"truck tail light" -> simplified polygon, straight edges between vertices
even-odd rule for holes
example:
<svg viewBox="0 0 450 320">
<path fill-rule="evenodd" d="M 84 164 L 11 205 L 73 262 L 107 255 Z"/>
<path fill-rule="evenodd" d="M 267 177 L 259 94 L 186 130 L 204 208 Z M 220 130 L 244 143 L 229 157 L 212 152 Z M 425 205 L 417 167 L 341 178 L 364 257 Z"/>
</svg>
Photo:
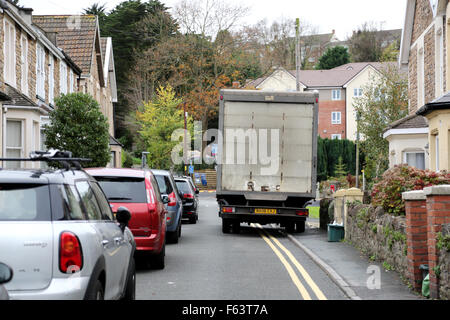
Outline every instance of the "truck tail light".
<svg viewBox="0 0 450 320">
<path fill-rule="evenodd" d="M 223 207 L 222 210 L 223 213 L 235 213 L 235 208 L 233 207 Z"/>
<path fill-rule="evenodd" d="M 298 209 L 300 210 L 296 210 L 296 215 L 299 216 L 308 216 L 309 214 L 309 210 L 307 209 Z"/>
<path fill-rule="evenodd" d="M 81 270 L 83 266 L 83 258 L 81 245 L 78 238 L 75 234 L 65 231 L 60 236 L 59 264 L 60 271 L 64 273 L 74 273 Z"/>
</svg>

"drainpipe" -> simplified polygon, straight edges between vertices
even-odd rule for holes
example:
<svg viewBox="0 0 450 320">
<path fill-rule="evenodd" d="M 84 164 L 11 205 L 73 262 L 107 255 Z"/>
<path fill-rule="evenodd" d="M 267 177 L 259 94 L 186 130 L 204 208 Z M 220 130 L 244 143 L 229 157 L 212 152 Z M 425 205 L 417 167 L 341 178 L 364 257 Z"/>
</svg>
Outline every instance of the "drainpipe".
<svg viewBox="0 0 450 320">
<path fill-rule="evenodd" d="M 6 121 L 7 107 L 3 106 L 2 119 L 2 157 L 6 157 Z M 2 167 L 4 167 L 4 164 L 2 160 Z"/>
</svg>

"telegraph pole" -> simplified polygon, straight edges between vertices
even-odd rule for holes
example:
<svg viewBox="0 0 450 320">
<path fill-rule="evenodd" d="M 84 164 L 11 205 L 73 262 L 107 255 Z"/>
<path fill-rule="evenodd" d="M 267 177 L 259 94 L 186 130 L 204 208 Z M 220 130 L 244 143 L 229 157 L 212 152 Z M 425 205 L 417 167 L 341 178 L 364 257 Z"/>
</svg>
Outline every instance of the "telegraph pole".
<svg viewBox="0 0 450 320">
<path fill-rule="evenodd" d="M 299 18 L 296 18 L 296 51 L 295 49 L 296 55 L 296 90 L 299 91 L 300 91 L 300 75 L 301 59 L 300 40 L 300 38 L 299 33 L 300 35 L 299 28 Z"/>
<path fill-rule="evenodd" d="M 356 115 L 357 130 L 356 143 L 356 188 L 359 188 L 359 142 L 360 138 L 359 131 L 359 112 L 357 112 Z"/>
<path fill-rule="evenodd" d="M 184 124 L 184 146 L 183 150 L 184 160 L 184 167 L 185 175 L 187 175 L 187 149 L 187 126 L 186 107 L 186 101 L 183 105 Z"/>
</svg>

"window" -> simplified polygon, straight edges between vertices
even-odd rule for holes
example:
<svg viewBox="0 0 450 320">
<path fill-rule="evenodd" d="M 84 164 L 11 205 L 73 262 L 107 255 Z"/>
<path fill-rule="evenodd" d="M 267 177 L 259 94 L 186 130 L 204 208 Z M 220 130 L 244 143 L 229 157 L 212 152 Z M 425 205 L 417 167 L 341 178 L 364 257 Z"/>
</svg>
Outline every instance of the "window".
<svg viewBox="0 0 450 320">
<path fill-rule="evenodd" d="M 111 151 L 110 156 L 110 161 L 108 165 L 108 167 L 115 168 L 116 166 L 116 151 Z"/>
<path fill-rule="evenodd" d="M 4 76 L 5 82 L 9 84 L 14 87 L 16 87 L 16 55 L 15 40 L 16 36 L 14 23 L 10 22 L 9 20 L 5 19 L 4 42 Z"/>
<path fill-rule="evenodd" d="M 157 183 L 155 178 L 152 174 L 151 177 L 150 177 L 153 190 L 157 201 L 160 200 L 158 201 L 162 202 L 162 199 L 158 184 Z M 151 192 L 151 190 L 148 191 Z"/>
<path fill-rule="evenodd" d="M 50 195 L 48 185 L 36 184 L 14 184 L 2 183 L 2 186 L 0 190 L 0 221 L 50 221 L 51 217 L 50 212 Z"/>
<path fill-rule="evenodd" d="M 107 200 L 105 196 L 105 195 L 100 188 L 97 183 L 91 183 L 91 186 L 97 198 L 98 204 L 99 204 L 102 215 L 103 220 L 114 221 L 110 205 Z"/>
<path fill-rule="evenodd" d="M 82 202 L 84 205 L 89 220 L 102 220 L 102 214 L 93 191 L 88 182 L 86 181 L 80 181 L 76 183 L 76 187 L 81 197 Z"/>
<path fill-rule="evenodd" d="M 49 75 L 48 79 L 49 93 L 49 103 L 53 105 L 54 105 L 54 59 L 52 54 L 49 54 Z"/>
<path fill-rule="evenodd" d="M 341 124 L 341 112 L 332 112 L 332 124 Z"/>
<path fill-rule="evenodd" d="M 21 158 L 23 155 L 23 126 L 22 121 L 12 120 L 8 120 L 6 130 L 6 158 Z M 17 168 L 21 165 L 19 161 L 15 162 L 11 161 L 7 161 L 5 166 L 8 168 Z"/>
<path fill-rule="evenodd" d="M 62 198 L 63 202 L 63 208 L 66 217 L 72 220 L 85 220 L 84 214 L 83 214 L 80 203 L 80 199 L 78 193 L 73 186 L 65 185 L 58 186 L 61 193 Z"/>
<path fill-rule="evenodd" d="M 418 169 L 424 170 L 425 168 L 425 153 L 423 152 L 405 152 L 403 161 L 409 165 L 410 166 L 416 167 Z"/>
<path fill-rule="evenodd" d="M 26 95 L 28 95 L 28 40 L 26 35 L 22 34 L 21 37 L 21 91 Z"/>
<path fill-rule="evenodd" d="M 67 94 L 67 66 L 62 60 L 60 63 L 60 93 L 65 94 Z"/>
<path fill-rule="evenodd" d="M 144 178 L 122 177 L 95 176 L 96 179 L 110 202 L 133 203 L 143 203 L 147 202 L 146 194 L 146 190 Z"/>
<path fill-rule="evenodd" d="M 339 89 L 336 89 L 332 90 L 332 100 L 341 100 L 341 90 Z"/>
<path fill-rule="evenodd" d="M 159 188 L 161 194 L 167 195 L 171 194 L 174 190 L 173 191 L 172 185 L 168 176 L 160 175 L 155 175 Z"/>
<path fill-rule="evenodd" d="M 37 44 L 36 55 L 36 88 L 36 93 L 38 97 L 44 100 L 45 100 L 45 51 L 43 47 L 39 44 Z"/>
<path fill-rule="evenodd" d="M 361 97 L 362 95 L 362 89 L 360 88 L 355 88 L 354 91 L 354 97 Z"/>
<path fill-rule="evenodd" d="M 341 134 L 332 134 L 331 137 L 331 139 L 336 139 L 341 140 Z"/>
</svg>

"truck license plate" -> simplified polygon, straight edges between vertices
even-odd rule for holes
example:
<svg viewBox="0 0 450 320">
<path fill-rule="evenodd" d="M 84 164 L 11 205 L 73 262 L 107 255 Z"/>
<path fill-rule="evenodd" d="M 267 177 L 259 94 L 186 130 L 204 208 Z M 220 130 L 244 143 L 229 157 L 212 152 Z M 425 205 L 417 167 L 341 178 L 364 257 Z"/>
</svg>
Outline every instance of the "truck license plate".
<svg viewBox="0 0 450 320">
<path fill-rule="evenodd" d="M 261 209 L 257 208 L 256 210 L 255 208 L 255 214 L 276 214 L 277 212 L 277 210 L 275 209 Z"/>
</svg>

